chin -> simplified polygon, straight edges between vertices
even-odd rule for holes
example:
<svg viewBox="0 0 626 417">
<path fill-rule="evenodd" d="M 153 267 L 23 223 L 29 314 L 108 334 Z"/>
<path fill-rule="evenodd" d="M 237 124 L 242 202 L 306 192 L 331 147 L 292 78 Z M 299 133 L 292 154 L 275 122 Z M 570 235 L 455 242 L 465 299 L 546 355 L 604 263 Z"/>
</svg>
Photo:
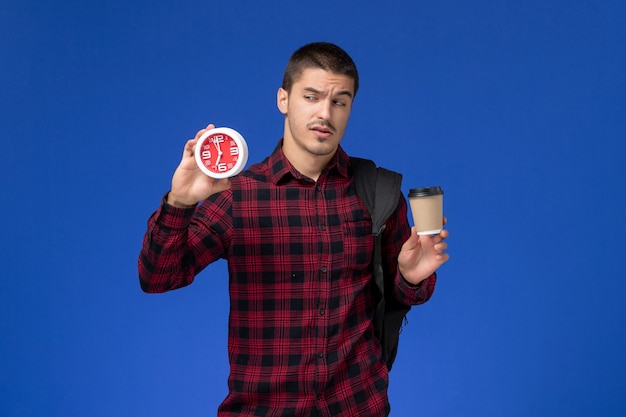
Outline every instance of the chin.
<svg viewBox="0 0 626 417">
<path fill-rule="evenodd" d="M 321 146 L 315 146 L 309 147 L 308 151 L 313 154 L 317 156 L 326 156 L 334 153 L 337 149 L 337 145 L 332 145 L 326 142 L 318 144 Z"/>
</svg>

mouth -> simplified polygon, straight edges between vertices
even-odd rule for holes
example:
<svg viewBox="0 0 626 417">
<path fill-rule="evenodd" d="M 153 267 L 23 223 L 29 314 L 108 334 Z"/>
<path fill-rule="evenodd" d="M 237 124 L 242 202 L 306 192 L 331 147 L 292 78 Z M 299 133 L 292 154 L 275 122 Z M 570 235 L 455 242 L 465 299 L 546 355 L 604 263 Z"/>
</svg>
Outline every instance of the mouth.
<svg viewBox="0 0 626 417">
<path fill-rule="evenodd" d="M 313 125 L 308 128 L 315 133 L 318 137 L 328 138 L 329 137 L 334 133 L 334 129 L 331 127 L 318 124 Z"/>
</svg>

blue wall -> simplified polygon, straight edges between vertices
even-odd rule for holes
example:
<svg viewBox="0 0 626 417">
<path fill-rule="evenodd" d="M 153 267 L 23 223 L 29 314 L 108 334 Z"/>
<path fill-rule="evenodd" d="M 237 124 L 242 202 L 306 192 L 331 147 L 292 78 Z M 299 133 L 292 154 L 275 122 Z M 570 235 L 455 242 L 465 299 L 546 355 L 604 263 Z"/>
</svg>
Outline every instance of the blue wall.
<svg viewBox="0 0 626 417">
<path fill-rule="evenodd" d="M 190 287 L 163 295 L 145 295 L 139 289 L 135 265 L 147 219 L 167 190 L 185 141 L 209 122 L 238 129 L 248 140 L 253 162 L 272 151 L 282 132 L 282 117 L 275 106 L 275 97 L 289 53 L 308 41 L 335 41 L 353 55 L 362 76 L 344 146 L 350 153 L 376 159 L 380 164 L 404 173 L 404 188 L 436 184 L 444 187 L 451 259 L 443 268 L 433 300 L 411 312 L 391 381 L 393 416 L 621 416 L 626 414 L 626 309 L 621 301 L 626 290 L 624 267 L 626 116 L 626 5 L 619 1 L 465 1 L 356 3 L 352 5 L 323 0 L 317 3 L 234 1 L 101 2 L 10 0 L 0 6 L 0 107 L 2 219 L 0 313 L 0 415 L 8 417 L 49 416 L 211 416 L 226 393 L 227 276 L 224 262 L 207 268 Z"/>
</svg>

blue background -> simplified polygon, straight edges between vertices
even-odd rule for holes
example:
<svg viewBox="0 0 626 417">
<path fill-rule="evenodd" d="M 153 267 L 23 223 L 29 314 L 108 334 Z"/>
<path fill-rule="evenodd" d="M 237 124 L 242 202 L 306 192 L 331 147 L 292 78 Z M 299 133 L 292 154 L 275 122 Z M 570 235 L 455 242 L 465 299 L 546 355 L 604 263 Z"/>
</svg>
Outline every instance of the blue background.
<svg viewBox="0 0 626 417">
<path fill-rule="evenodd" d="M 319 40 L 337 42 L 353 56 L 360 70 L 361 86 L 343 144 L 348 153 L 376 159 L 379 164 L 404 173 L 404 189 L 438 183 L 444 188 L 451 260 L 443 267 L 433 300 L 411 312 L 391 379 L 390 394 L 394 416 L 626 416 L 626 320 L 624 271 L 626 119 L 626 3 L 617 0 L 437 1 L 342 2 L 214 1 L 70 1 L 0 0 L 0 178 L 2 231 L 0 241 L 0 416 L 211 416 L 226 393 L 227 276 L 224 262 L 208 267 L 190 287 L 162 295 L 142 294 L 137 280 L 136 261 L 147 219 L 167 190 L 185 141 L 208 123 L 236 128 L 247 138 L 254 162 L 271 152 L 282 133 L 282 117 L 274 103 L 288 57 L 301 44 Z"/>
</svg>

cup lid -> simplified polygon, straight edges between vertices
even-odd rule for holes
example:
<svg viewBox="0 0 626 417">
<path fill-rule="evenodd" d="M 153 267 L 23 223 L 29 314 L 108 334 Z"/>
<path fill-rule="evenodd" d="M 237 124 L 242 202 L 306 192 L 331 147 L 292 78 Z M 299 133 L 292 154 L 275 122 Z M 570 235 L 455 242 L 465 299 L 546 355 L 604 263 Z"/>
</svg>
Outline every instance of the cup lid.
<svg viewBox="0 0 626 417">
<path fill-rule="evenodd" d="M 408 198 L 415 197 L 420 197 L 438 195 L 442 195 L 443 191 L 440 186 L 430 186 L 432 187 L 413 188 L 409 190 Z"/>
</svg>

